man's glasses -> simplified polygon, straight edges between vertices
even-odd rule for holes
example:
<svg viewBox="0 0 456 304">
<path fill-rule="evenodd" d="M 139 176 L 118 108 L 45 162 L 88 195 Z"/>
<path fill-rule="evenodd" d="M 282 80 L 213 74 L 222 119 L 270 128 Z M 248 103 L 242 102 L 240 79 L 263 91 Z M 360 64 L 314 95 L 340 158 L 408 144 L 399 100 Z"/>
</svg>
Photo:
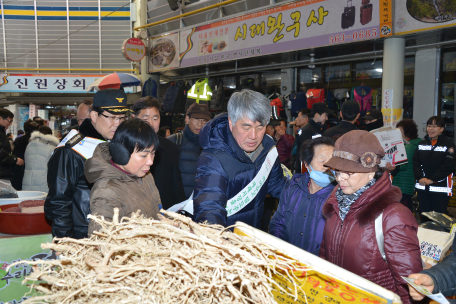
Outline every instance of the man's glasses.
<svg viewBox="0 0 456 304">
<path fill-rule="evenodd" d="M 4 119 L 6 120 L 10 123 L 8 124 L 12 124 L 13 120 L 11 118 L 11 120 L 7 118 Z"/>
<path fill-rule="evenodd" d="M 120 122 L 120 123 L 126 120 L 126 116 L 119 117 L 115 116 L 108 116 L 103 114 L 99 114 L 101 115 L 108 119 L 111 123 Z"/>
</svg>

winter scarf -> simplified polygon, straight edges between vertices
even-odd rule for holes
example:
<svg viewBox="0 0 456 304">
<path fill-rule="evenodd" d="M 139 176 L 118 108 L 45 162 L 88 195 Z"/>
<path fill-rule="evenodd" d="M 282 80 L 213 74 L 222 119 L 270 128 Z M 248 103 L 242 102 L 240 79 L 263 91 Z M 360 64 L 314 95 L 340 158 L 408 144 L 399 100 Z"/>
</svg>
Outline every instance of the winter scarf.
<svg viewBox="0 0 456 304">
<path fill-rule="evenodd" d="M 374 178 L 354 193 L 349 195 L 343 193 L 341 188 L 340 190 L 340 187 L 336 192 L 336 198 L 338 202 L 339 208 L 339 216 L 343 222 L 352 205 L 364 192 L 376 182 L 376 178 Z"/>
</svg>

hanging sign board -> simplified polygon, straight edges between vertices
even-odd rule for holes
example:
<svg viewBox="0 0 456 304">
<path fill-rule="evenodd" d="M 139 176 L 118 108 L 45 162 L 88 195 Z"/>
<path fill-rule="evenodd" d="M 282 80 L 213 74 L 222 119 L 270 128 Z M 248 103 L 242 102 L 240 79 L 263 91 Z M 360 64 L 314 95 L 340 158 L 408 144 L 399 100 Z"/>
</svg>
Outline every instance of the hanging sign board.
<svg viewBox="0 0 456 304">
<path fill-rule="evenodd" d="M 395 35 L 403 35 L 423 31 L 456 26 L 456 6 L 454 1 L 436 1 L 414 0 L 406 0 L 402 1 L 395 1 L 395 10 L 394 31 Z"/>
<path fill-rule="evenodd" d="M 99 78 L 106 76 L 107 75 L 99 75 L 95 74 L 91 75 L 63 74 L 11 74 L 0 74 L 0 92 L 47 93 L 79 93 L 88 94 L 85 89 Z M 133 92 L 133 87 L 127 87 L 124 92 L 129 93 Z"/>
<path fill-rule="evenodd" d="M 245 15 L 186 30 L 180 32 L 180 67 L 185 67 L 285 52 L 373 39 L 392 35 L 391 24 L 391 0 L 372 0 L 367 4 L 362 5 L 362 0 L 345 1 L 323 0 L 304 0 L 271 8 Z"/>
<path fill-rule="evenodd" d="M 141 61 L 145 55 L 146 53 L 146 48 L 144 44 L 141 39 L 135 38 L 129 38 L 124 41 L 122 45 L 122 53 L 125 58 L 130 61 Z"/>
<path fill-rule="evenodd" d="M 173 33 L 151 39 L 149 46 L 149 73 L 170 69 L 177 68 L 179 67 L 179 33 Z"/>
</svg>

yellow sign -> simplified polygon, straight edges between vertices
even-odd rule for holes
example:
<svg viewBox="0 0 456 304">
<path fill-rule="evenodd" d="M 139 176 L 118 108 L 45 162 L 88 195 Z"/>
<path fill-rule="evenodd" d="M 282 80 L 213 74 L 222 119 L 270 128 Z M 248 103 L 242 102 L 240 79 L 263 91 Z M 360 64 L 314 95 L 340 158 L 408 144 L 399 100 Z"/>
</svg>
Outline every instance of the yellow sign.
<svg viewBox="0 0 456 304">
<path fill-rule="evenodd" d="M 240 235 L 254 238 L 258 241 L 276 249 L 279 254 L 296 261 L 293 268 L 294 281 L 292 282 L 283 275 L 285 270 L 279 270 L 271 276 L 276 284 L 271 284 L 272 289 L 272 293 L 276 302 L 280 304 L 293 304 L 297 303 L 301 304 L 310 303 L 314 304 L 327 303 L 341 304 L 342 303 L 368 303 L 372 304 L 389 303 L 393 304 L 401 303 L 399 296 L 342 268 L 323 260 L 316 256 L 266 233 L 242 223 L 238 222 L 234 232 Z M 287 290 L 289 294 L 280 289 L 279 286 L 285 290 Z"/>
<path fill-rule="evenodd" d="M 387 109 L 383 108 L 384 109 L 381 109 L 383 116 L 384 126 L 388 125 L 396 127 L 397 124 L 401 119 L 402 121 L 403 109 L 390 109 L 392 108 Z"/>
</svg>

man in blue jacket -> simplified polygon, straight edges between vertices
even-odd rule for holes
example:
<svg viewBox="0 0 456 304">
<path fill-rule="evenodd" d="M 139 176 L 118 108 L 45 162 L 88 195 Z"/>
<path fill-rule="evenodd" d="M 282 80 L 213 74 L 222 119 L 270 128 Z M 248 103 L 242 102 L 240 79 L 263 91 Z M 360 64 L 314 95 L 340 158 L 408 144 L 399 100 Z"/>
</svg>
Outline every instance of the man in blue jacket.
<svg viewBox="0 0 456 304">
<path fill-rule="evenodd" d="M 240 92 L 233 93 L 228 103 L 228 114 L 220 114 L 204 126 L 200 133 L 200 143 L 203 150 L 198 160 L 194 191 L 194 221 L 199 222 L 207 221 L 212 224 L 219 224 L 225 226 L 233 225 L 237 221 L 241 221 L 255 227 L 260 228 L 264 207 L 264 200 L 267 193 L 278 199 L 285 184 L 285 180 L 273 139 L 268 136 L 264 136 L 271 114 L 270 101 L 260 93 L 245 89 Z"/>
</svg>

